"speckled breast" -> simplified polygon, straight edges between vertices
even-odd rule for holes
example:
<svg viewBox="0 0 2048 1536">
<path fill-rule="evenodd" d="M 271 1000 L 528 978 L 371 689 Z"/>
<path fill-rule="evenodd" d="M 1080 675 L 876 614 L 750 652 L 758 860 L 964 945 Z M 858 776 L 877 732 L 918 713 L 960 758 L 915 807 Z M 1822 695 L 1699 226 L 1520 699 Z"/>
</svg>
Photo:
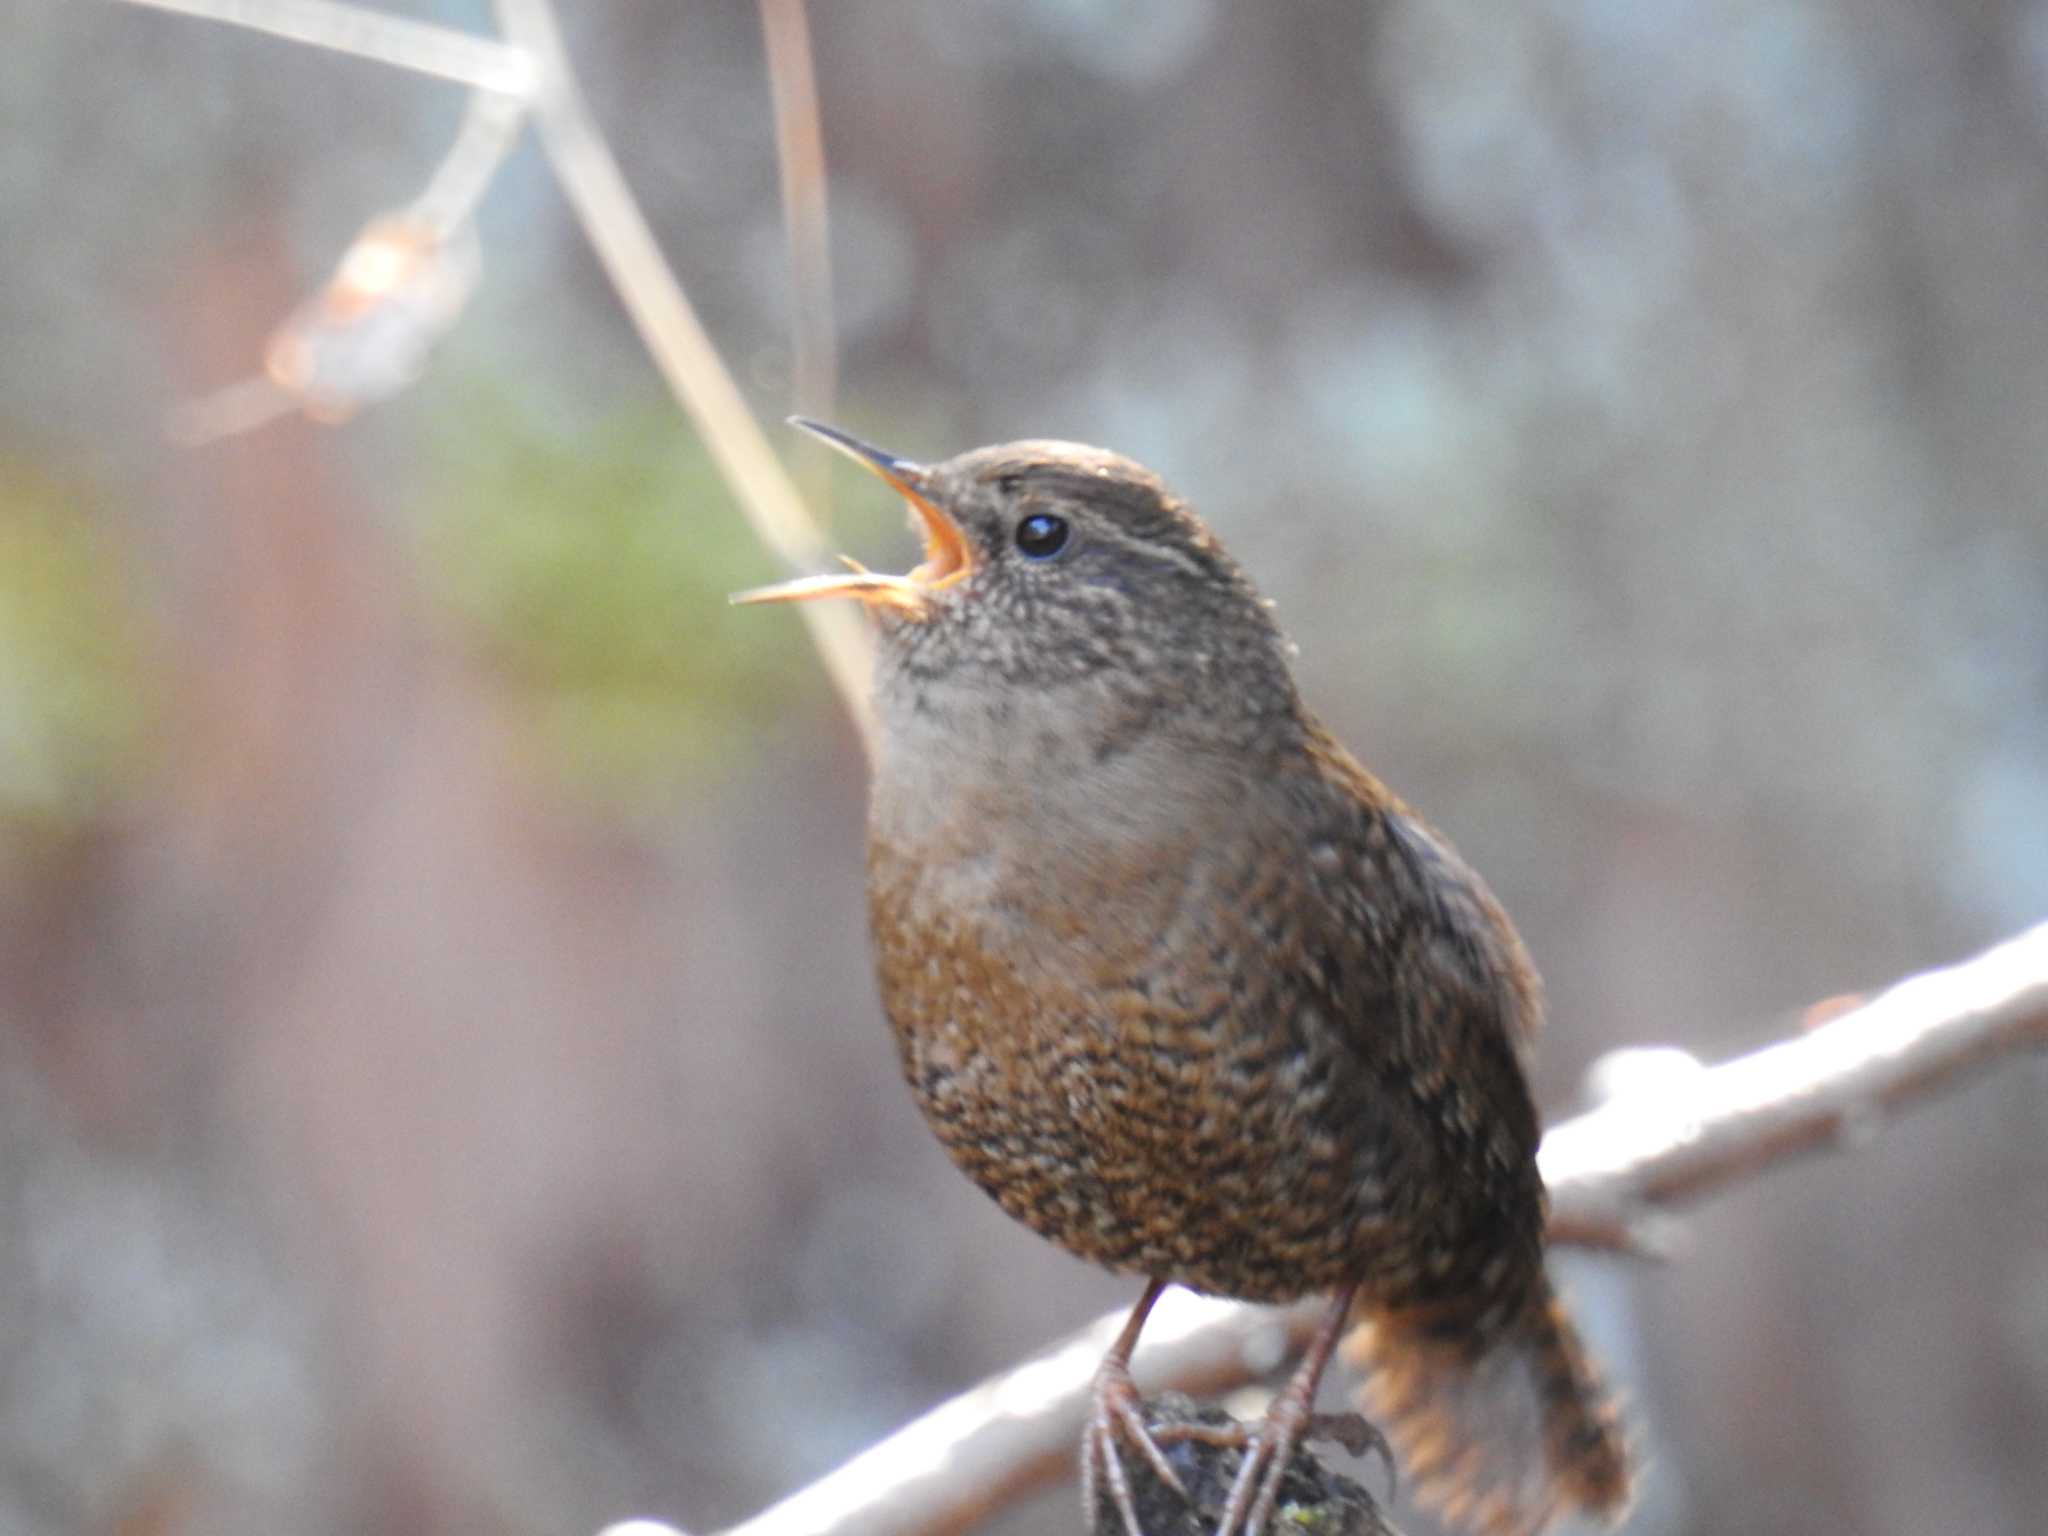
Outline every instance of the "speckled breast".
<svg viewBox="0 0 2048 1536">
<path fill-rule="evenodd" d="M 1356 1072 L 1334 1070 L 1324 1043 L 1269 990 L 1247 985 L 1226 946 L 1183 946 L 1160 964 L 1087 969 L 1080 950 L 1063 946 L 1060 916 L 1047 914 L 1022 952 L 978 914 L 935 899 L 917 864 L 870 851 L 871 912 L 882 997 L 916 1101 L 954 1161 L 1010 1214 L 1080 1257 L 1246 1299 L 1286 1300 L 1372 1273 L 1395 1285 L 1416 1263 L 1394 1204 L 1404 1183 L 1393 1165 L 1397 1146 L 1360 1095 Z"/>
</svg>

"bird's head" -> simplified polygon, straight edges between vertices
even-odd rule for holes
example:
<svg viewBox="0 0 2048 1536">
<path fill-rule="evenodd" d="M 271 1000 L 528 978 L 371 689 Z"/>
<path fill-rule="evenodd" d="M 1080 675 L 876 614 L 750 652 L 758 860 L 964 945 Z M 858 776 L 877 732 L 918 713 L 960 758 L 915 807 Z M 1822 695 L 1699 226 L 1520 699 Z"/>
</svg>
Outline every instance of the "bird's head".
<svg viewBox="0 0 2048 1536">
<path fill-rule="evenodd" d="M 1207 527 L 1146 468 L 1113 452 L 1068 442 L 1029 440 L 976 449 L 929 466 L 901 459 L 825 425 L 795 421 L 889 483 L 908 503 L 925 546 L 923 561 L 903 575 L 872 572 L 849 560 L 847 572 L 808 577 L 735 595 L 740 604 L 855 598 L 874 615 L 883 639 L 884 688 L 893 677 L 1046 688 L 1089 680 L 1115 683 L 1117 693 L 1201 700 L 1218 688 L 1279 688 L 1291 698 L 1283 643 L 1266 604 Z"/>
</svg>

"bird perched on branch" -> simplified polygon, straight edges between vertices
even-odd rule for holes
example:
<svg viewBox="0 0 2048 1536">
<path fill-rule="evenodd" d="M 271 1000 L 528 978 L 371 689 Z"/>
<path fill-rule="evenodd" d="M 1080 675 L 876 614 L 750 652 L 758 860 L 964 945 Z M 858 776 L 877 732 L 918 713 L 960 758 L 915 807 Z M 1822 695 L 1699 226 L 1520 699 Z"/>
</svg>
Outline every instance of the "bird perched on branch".
<svg viewBox="0 0 2048 1536">
<path fill-rule="evenodd" d="M 868 894 L 882 998 L 914 1097 L 953 1160 L 1009 1213 L 1072 1252 L 1150 1281 L 1096 1378 L 1082 1468 L 1140 1536 L 1123 1457 L 1130 1450 L 1175 1481 L 1138 1408 L 1128 1363 L 1148 1311 L 1167 1283 L 1267 1303 L 1328 1292 L 1330 1309 L 1301 1366 L 1260 1423 L 1228 1434 L 1244 1452 L 1218 1536 L 1256 1536 L 1272 1514 L 1283 1469 L 1304 1436 L 1359 1426 L 1313 1410 L 1319 1379 L 1340 1341 L 1366 1370 L 1366 1404 L 1426 1500 L 1485 1536 L 1530 1536 L 1563 1510 L 1618 1513 L 1630 1481 L 1615 1416 L 1543 1269 L 1544 1195 L 1522 1052 L 1541 1015 L 1540 986 L 1517 933 L 1484 883 L 1442 838 L 1359 764 L 1302 704 L 1271 609 L 1209 531 L 1149 470 L 1108 451 L 1043 440 L 981 448 L 927 468 L 800 420 L 892 485 L 913 508 L 926 558 L 906 576 L 853 569 L 740 594 L 736 602 L 858 599 L 878 623 L 877 749 L 868 833 Z"/>
</svg>

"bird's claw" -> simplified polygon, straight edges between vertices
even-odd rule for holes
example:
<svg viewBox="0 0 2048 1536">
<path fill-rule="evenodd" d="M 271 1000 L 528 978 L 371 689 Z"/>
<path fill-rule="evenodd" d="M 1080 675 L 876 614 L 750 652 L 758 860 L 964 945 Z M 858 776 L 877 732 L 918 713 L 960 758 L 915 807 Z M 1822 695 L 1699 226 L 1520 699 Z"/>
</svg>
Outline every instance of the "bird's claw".
<svg viewBox="0 0 2048 1536">
<path fill-rule="evenodd" d="M 1257 1427 L 1248 1431 L 1240 1464 L 1214 1536 L 1260 1536 L 1277 1506 L 1281 1482 L 1305 1427 L 1271 1412 Z"/>
<path fill-rule="evenodd" d="M 1159 1442 L 1139 1411 L 1140 1398 L 1127 1368 L 1106 1361 L 1095 1380 L 1091 1413 L 1084 1436 L 1081 1460 L 1082 1495 L 1085 1519 L 1092 1525 L 1098 1508 L 1098 1474 L 1108 1489 L 1128 1536 L 1145 1536 L 1118 1442 L 1120 1436 L 1135 1446 L 1161 1482 L 1185 1499 L 1187 1489 L 1160 1449 Z"/>
<path fill-rule="evenodd" d="M 1302 1445 L 1324 1440 L 1338 1445 L 1357 1458 L 1376 1451 L 1386 1465 L 1391 1489 L 1395 1474 L 1392 1450 L 1381 1431 L 1357 1413 L 1322 1413 L 1305 1410 L 1292 1394 L 1282 1393 L 1256 1427 L 1175 1426 L 1169 1437 L 1199 1439 L 1209 1444 L 1241 1447 L 1243 1455 L 1214 1536 L 1258 1536 L 1265 1530 L 1278 1503 L 1281 1487 L 1296 1452 Z"/>
<path fill-rule="evenodd" d="M 1397 1468 L 1392 1447 L 1382 1432 L 1362 1415 L 1354 1412 L 1334 1413 L 1315 1412 L 1304 1422 L 1296 1444 L 1333 1443 L 1357 1459 L 1376 1454 L 1385 1468 L 1391 1496 L 1397 1482 Z M 1248 1450 L 1256 1440 L 1258 1431 L 1240 1423 L 1223 1426 L 1193 1423 L 1164 1425 L 1153 1431 L 1154 1440 L 1162 1443 L 1193 1442 L 1224 1449 Z"/>
</svg>

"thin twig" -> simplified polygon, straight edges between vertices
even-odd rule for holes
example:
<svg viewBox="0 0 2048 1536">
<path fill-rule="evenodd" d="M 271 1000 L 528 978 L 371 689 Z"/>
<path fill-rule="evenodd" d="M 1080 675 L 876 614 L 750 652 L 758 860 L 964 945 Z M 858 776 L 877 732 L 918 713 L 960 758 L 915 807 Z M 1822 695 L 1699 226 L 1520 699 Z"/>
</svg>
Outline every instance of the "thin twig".
<svg viewBox="0 0 2048 1536">
<path fill-rule="evenodd" d="M 531 63 L 519 49 L 457 30 L 328 0 L 123 0 L 130 4 L 231 24 L 331 51 L 363 58 L 464 85 L 515 96 L 525 95 L 532 81 Z"/>
<path fill-rule="evenodd" d="M 687 413 L 758 537 L 791 568 L 821 568 L 827 556 L 815 525 L 662 255 L 572 75 L 548 0 L 495 0 L 504 38 L 530 55 L 538 72 L 534 102 L 537 130 L 573 208 L 647 348 Z M 840 696 L 860 727 L 864 745 L 873 742 L 867 683 L 874 644 L 862 615 L 847 605 L 807 604 L 800 609 Z"/>
<path fill-rule="evenodd" d="M 758 538 L 789 567 L 819 569 L 828 558 L 821 534 L 664 259 L 575 81 L 549 0 L 495 0 L 503 41 L 494 41 L 329 0 L 125 0 L 137 4 L 223 22 L 519 97 L 530 107 L 556 174 L 651 356 L 692 422 Z M 867 686 L 874 646 L 861 614 L 843 606 L 813 604 L 801 610 L 829 674 L 870 751 L 872 731 Z M 425 196 L 437 208 L 475 201 L 516 133 L 517 118 L 473 102 L 458 148 Z M 233 397 L 223 419 L 238 430 L 279 413 L 276 391 L 252 385 Z M 813 157 L 822 217 L 822 151 Z"/>
<path fill-rule="evenodd" d="M 524 123 L 526 104 L 523 99 L 482 90 L 472 91 L 456 139 L 408 213 L 445 240 L 470 219 L 517 141 Z"/>
<path fill-rule="evenodd" d="M 833 313 L 825 155 L 813 55 L 805 0 L 760 0 L 765 53 L 774 115 L 780 187 L 791 272 L 794 400 L 799 414 L 829 422 L 834 416 L 838 364 Z M 803 478 L 812 506 L 822 508 L 829 460 L 817 457 L 818 475 Z"/>
<path fill-rule="evenodd" d="M 423 371 L 432 349 L 458 319 L 475 289 L 481 256 L 471 217 L 517 140 L 527 108 L 523 98 L 472 88 L 457 138 L 417 198 L 401 212 L 380 214 L 350 243 L 329 282 L 278 325 L 265 346 L 265 372 L 174 407 L 165 421 L 170 440 L 189 447 L 256 429 L 294 411 L 328 423 L 346 420 L 362 407 L 407 389 Z"/>
<path fill-rule="evenodd" d="M 1610 1102 L 1551 1131 L 1540 1154 L 1553 1201 L 1553 1241 L 1623 1248 L 1643 1218 L 1733 1186 L 1800 1155 L 1855 1147 L 1887 1114 L 1914 1106 L 2012 1053 L 2048 1049 L 2048 923 L 1961 964 L 1912 977 L 1803 1036 Z M 1121 1310 L 1099 1320 L 1049 1353 L 954 1398 L 813 1484 L 725 1532 L 723 1536 L 951 1536 L 1028 1490 L 1067 1473 L 1081 1431 L 1093 1370 L 1123 1317 Z M 1157 1309 L 1136 1363 L 1145 1386 L 1214 1394 L 1253 1381 L 1301 1346 L 1322 1308 L 1318 1300 L 1274 1312 L 1170 1292 Z"/>
</svg>

